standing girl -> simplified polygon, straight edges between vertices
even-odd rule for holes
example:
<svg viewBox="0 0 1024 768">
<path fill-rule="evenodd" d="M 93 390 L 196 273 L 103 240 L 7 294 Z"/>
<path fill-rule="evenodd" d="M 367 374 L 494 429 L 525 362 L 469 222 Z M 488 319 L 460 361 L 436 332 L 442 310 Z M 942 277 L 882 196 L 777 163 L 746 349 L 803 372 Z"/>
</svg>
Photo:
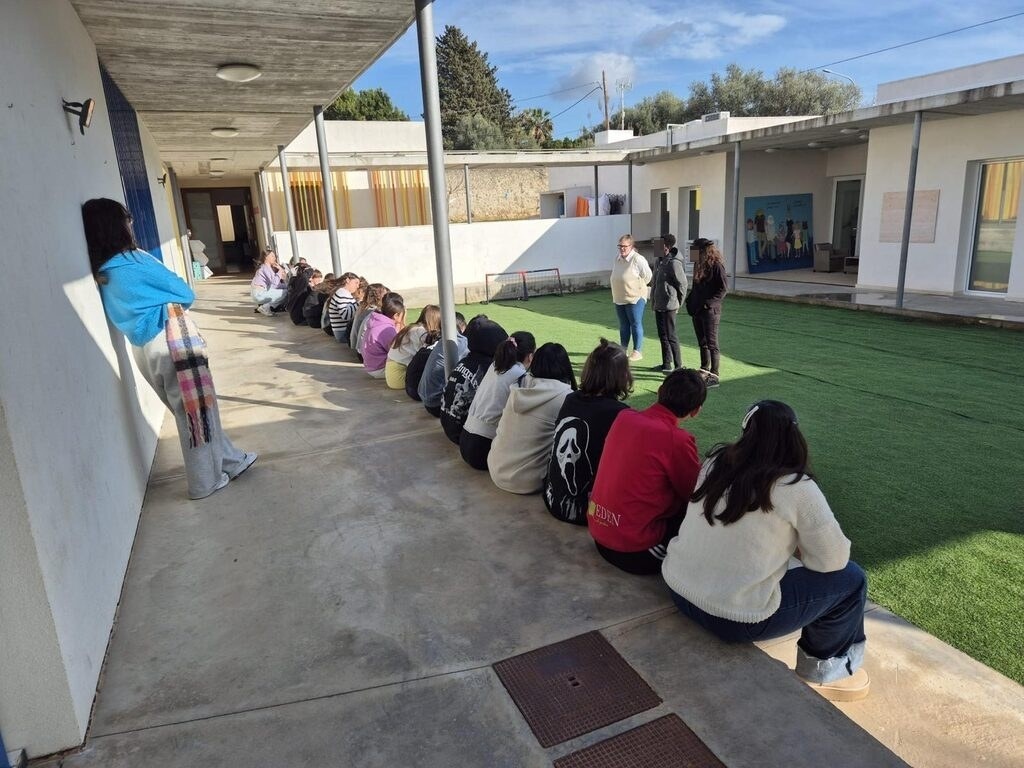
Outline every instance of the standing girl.
<svg viewBox="0 0 1024 768">
<path fill-rule="evenodd" d="M 175 417 L 185 468 L 189 496 L 193 499 L 206 498 L 251 467 L 258 454 L 239 451 L 222 431 L 205 345 L 187 310 L 195 298 L 192 288 L 154 257 L 138 248 L 134 239 L 129 211 L 120 203 L 109 199 L 91 199 L 84 204 L 82 210 L 90 263 L 108 319 L 127 337 L 140 372 Z"/>
<path fill-rule="evenodd" d="M 861 666 L 865 649 L 864 617 L 867 586 L 864 571 L 849 559 L 850 545 L 808 469 L 808 449 L 792 409 L 782 402 L 766 400 L 752 406 L 742 421 L 742 434 L 736 443 L 716 446 L 702 466 L 697 486 L 676 538 L 670 542 L 662 573 L 681 612 L 726 642 L 750 642 L 780 637 L 801 629 L 795 673 L 827 698 L 846 702 L 867 696 L 870 682 Z"/>
<path fill-rule="evenodd" d="M 652 277 L 652 271 L 646 259 L 634 249 L 634 242 L 631 234 L 625 234 L 620 239 L 618 245 L 618 253 L 611 272 L 610 285 L 618 319 L 622 347 L 627 349 L 631 336 L 633 341 L 633 349 L 629 359 L 635 361 L 642 359 L 643 333 L 643 314 L 649 294 L 648 284 Z"/>
<path fill-rule="evenodd" d="M 718 344 L 718 332 L 722 302 L 727 292 L 726 275 L 722 255 L 710 239 L 700 238 L 693 242 L 691 248 L 698 251 L 698 257 L 695 265 L 692 289 L 686 300 L 686 309 L 692 320 L 701 359 L 700 372 L 709 388 L 719 386 L 719 368 L 720 354 Z"/>
</svg>

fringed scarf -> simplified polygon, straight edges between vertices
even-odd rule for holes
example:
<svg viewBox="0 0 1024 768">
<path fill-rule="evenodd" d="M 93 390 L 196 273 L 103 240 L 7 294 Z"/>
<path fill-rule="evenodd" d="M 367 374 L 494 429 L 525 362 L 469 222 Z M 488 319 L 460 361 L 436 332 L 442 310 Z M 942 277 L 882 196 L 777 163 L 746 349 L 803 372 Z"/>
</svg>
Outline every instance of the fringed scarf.
<svg viewBox="0 0 1024 768">
<path fill-rule="evenodd" d="M 189 446 L 193 448 L 211 442 L 211 415 L 215 402 L 215 393 L 205 350 L 205 343 L 187 311 L 178 304 L 172 303 L 168 305 L 168 320 L 166 324 L 166 340 L 175 369 L 189 430 Z"/>
</svg>

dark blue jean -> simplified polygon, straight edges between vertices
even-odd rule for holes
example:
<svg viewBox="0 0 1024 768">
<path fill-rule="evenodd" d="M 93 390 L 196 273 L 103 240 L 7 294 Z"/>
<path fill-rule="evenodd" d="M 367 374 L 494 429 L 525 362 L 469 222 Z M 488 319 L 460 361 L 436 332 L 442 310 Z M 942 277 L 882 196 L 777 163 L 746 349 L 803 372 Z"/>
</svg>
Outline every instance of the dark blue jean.
<svg viewBox="0 0 1024 768">
<path fill-rule="evenodd" d="M 745 623 L 720 618 L 707 613 L 673 592 L 673 599 L 681 612 L 726 642 L 750 642 L 777 638 L 798 630 L 802 630 L 798 645 L 797 675 L 813 682 L 826 683 L 852 674 L 862 663 L 865 639 L 863 617 L 867 591 L 867 579 L 861 567 L 852 561 L 842 570 L 829 573 L 820 573 L 801 567 L 788 570 L 781 581 L 781 604 L 771 617 L 756 623 Z"/>
<path fill-rule="evenodd" d="M 632 336 L 634 350 L 641 352 L 644 338 L 643 325 L 643 314 L 646 303 L 646 299 L 640 299 L 634 304 L 615 305 L 619 324 L 621 346 L 626 349 Z"/>
</svg>

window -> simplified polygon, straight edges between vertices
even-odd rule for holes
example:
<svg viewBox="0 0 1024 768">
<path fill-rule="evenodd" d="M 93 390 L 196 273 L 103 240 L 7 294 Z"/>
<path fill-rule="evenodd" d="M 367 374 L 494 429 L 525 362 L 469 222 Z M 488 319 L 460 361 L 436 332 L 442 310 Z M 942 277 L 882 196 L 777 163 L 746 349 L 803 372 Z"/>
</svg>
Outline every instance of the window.
<svg viewBox="0 0 1024 768">
<path fill-rule="evenodd" d="M 982 163 L 971 265 L 968 284 L 969 290 L 999 293 L 1007 292 L 1010 269 L 1024 170 L 1024 160 L 1019 160 Z"/>
</svg>

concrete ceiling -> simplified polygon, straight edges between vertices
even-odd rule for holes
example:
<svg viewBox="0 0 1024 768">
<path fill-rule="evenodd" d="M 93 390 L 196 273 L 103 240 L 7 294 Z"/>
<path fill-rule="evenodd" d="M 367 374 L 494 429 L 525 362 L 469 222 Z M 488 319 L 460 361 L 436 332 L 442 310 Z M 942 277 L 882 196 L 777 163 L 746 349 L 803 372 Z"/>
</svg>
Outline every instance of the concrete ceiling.
<svg viewBox="0 0 1024 768">
<path fill-rule="evenodd" d="M 164 162 L 173 166 L 182 179 L 204 176 L 200 165 L 217 156 L 228 160 L 214 164 L 229 176 L 248 175 L 275 157 L 277 144 L 286 145 L 310 122 L 314 105 L 328 104 L 347 87 L 408 28 L 414 17 L 414 0 L 70 0 L 97 47 L 98 58 L 128 98 L 155 139 Z M 215 76 L 219 64 L 252 63 L 262 68 L 262 77 L 249 83 L 224 82 Z M 237 128 L 240 135 L 229 139 L 212 137 L 210 129 L 223 126 Z"/>
</svg>

